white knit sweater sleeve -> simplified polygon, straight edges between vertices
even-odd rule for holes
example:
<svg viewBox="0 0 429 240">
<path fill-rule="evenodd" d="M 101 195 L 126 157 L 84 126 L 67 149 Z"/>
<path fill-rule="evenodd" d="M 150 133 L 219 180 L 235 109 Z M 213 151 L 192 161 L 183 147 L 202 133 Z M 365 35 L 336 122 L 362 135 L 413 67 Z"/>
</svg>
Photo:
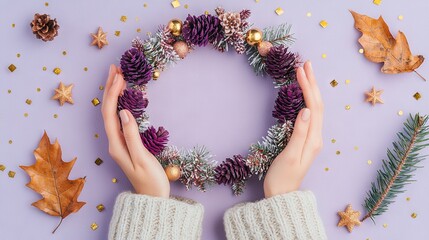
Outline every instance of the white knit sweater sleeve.
<svg viewBox="0 0 429 240">
<path fill-rule="evenodd" d="M 202 205 L 191 200 L 182 198 L 173 197 L 169 199 L 149 196 L 145 195 L 133 194 L 129 192 L 124 192 L 117 197 L 113 212 L 113 215 L 110 223 L 108 240 L 127 240 L 160 239 L 164 240 L 175 239 L 192 240 L 201 238 L 202 222 L 204 210 Z"/>
<path fill-rule="evenodd" d="M 266 239 L 275 240 L 279 239 L 302 240 L 325 240 L 327 237 L 321 220 L 318 214 L 316 200 L 313 193 L 306 191 L 296 191 L 290 193 L 279 195 L 253 203 L 240 204 L 233 207 L 226 212 L 224 216 L 224 222 L 227 239 L 231 240 L 254 239 Z"/>
</svg>

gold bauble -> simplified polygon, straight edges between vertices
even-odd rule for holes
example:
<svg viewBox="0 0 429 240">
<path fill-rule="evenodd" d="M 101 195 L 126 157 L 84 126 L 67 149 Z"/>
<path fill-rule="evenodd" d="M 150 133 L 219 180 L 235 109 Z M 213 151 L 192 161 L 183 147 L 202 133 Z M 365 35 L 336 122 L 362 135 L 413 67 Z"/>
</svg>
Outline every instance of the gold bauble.
<svg viewBox="0 0 429 240">
<path fill-rule="evenodd" d="M 271 48 L 272 47 L 273 47 L 272 43 L 271 43 L 267 41 L 262 41 L 262 42 L 258 44 L 258 51 L 261 56 L 266 57 L 268 54 Z"/>
<path fill-rule="evenodd" d="M 261 30 L 254 28 L 256 29 L 251 29 L 247 31 L 246 36 L 246 40 L 249 45 L 256 45 L 262 42 L 263 35 Z"/>
<path fill-rule="evenodd" d="M 160 71 L 157 69 L 155 69 L 152 74 L 152 78 L 153 80 L 157 80 L 158 79 L 160 75 Z"/>
<path fill-rule="evenodd" d="M 168 26 L 169 31 L 171 32 L 173 36 L 180 36 L 182 29 L 182 25 L 183 25 L 181 20 L 177 19 L 173 19 L 169 21 Z"/>
<path fill-rule="evenodd" d="M 182 41 L 178 41 L 173 44 L 173 48 L 181 59 L 184 59 L 188 53 L 189 52 L 189 48 L 186 42 Z"/>
<path fill-rule="evenodd" d="M 169 181 L 174 181 L 178 180 L 181 176 L 181 172 L 180 167 L 176 165 L 170 164 L 164 169 L 166 174 Z"/>
</svg>

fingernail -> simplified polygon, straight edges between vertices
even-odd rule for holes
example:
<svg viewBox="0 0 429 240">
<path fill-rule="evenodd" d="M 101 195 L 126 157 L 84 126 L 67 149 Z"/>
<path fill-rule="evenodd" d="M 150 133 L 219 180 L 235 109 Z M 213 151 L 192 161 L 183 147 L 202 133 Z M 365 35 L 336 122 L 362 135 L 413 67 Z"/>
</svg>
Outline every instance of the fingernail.
<svg viewBox="0 0 429 240">
<path fill-rule="evenodd" d="M 124 111 L 126 110 L 121 110 L 119 113 L 121 120 L 123 124 L 127 124 L 129 122 L 129 118 L 126 112 Z"/>
<path fill-rule="evenodd" d="M 302 113 L 301 118 L 303 121 L 308 121 L 310 119 L 310 115 L 311 115 L 310 109 L 306 108 L 305 108 Z"/>
<path fill-rule="evenodd" d="M 312 69 L 313 71 L 311 61 L 308 61 L 309 68 L 312 72 Z"/>
<path fill-rule="evenodd" d="M 117 83 L 119 78 L 119 74 L 116 73 L 113 81 L 113 85 Z"/>
<path fill-rule="evenodd" d="M 112 74 L 114 70 L 114 66 L 112 63 L 109 68 L 109 76 L 112 75 Z"/>
</svg>

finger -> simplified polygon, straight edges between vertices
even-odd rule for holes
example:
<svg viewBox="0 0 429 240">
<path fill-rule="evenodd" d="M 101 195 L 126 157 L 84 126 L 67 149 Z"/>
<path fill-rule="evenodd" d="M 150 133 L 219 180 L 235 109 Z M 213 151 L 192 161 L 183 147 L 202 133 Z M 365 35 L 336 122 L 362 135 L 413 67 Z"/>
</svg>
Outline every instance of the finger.
<svg viewBox="0 0 429 240">
<path fill-rule="evenodd" d="M 298 67 L 297 72 L 297 79 L 303 93 L 304 99 L 307 107 L 313 110 L 312 108 L 315 108 L 315 104 L 316 104 L 313 94 L 312 88 L 302 67 Z"/>
<path fill-rule="evenodd" d="M 103 100 L 105 98 L 106 94 L 109 90 L 111 86 L 116 73 L 117 73 L 117 69 L 115 65 L 113 64 L 111 64 L 109 68 L 109 72 L 108 77 L 105 84 L 103 96 Z M 102 103 L 103 104 L 104 100 Z"/>
<path fill-rule="evenodd" d="M 323 102 L 319 87 L 315 78 L 311 62 L 310 61 L 306 61 L 304 65 L 304 70 L 310 84 L 318 107 L 320 112 L 323 113 Z"/>
<path fill-rule="evenodd" d="M 120 116 L 123 130 L 124 138 L 134 166 L 144 166 L 144 162 L 148 159 L 152 158 L 151 154 L 145 147 L 142 142 L 139 131 L 137 123 L 135 119 L 131 113 L 127 110 L 121 110 L 119 114 Z"/>
</svg>

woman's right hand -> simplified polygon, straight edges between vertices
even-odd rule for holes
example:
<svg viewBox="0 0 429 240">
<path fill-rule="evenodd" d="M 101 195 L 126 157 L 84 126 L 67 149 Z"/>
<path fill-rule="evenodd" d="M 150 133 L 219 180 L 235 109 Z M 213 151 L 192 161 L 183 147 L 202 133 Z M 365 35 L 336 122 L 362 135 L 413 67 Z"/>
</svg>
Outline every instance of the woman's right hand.
<svg viewBox="0 0 429 240">
<path fill-rule="evenodd" d="M 125 82 L 119 68 L 112 64 L 109 70 L 109 75 L 105 87 L 101 109 L 103 117 L 106 132 L 109 144 L 109 153 L 126 175 L 132 184 L 136 193 L 159 197 L 168 198 L 170 193 L 170 185 L 167 177 L 161 165 L 158 161 L 145 147 L 142 142 L 140 137 L 136 120 L 128 110 L 121 110 L 119 113 L 121 120 L 120 122 L 117 114 L 118 97 L 126 86 Z M 121 121 L 122 125 L 122 132 L 121 130 L 120 123 Z"/>
</svg>

